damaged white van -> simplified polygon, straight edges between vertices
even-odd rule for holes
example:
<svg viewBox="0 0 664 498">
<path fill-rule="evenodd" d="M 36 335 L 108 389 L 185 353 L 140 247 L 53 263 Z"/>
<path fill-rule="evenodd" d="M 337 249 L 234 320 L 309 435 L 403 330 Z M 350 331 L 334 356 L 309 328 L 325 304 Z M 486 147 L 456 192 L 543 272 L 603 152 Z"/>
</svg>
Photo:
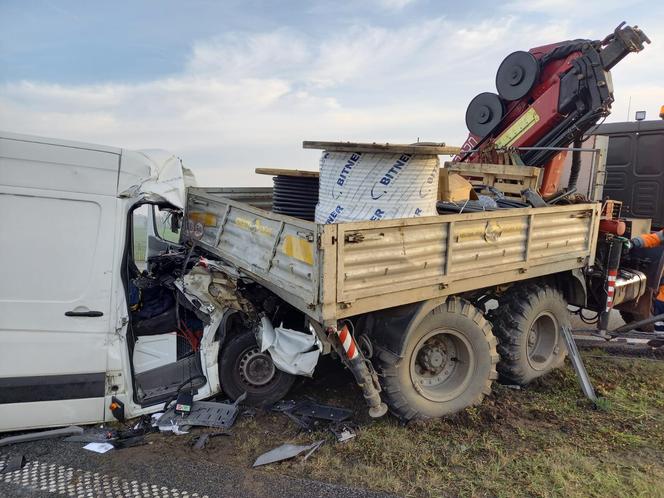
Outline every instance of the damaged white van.
<svg viewBox="0 0 664 498">
<path fill-rule="evenodd" d="M 0 234 L 0 431 L 97 422 L 159 411 L 185 387 L 199 400 L 224 392 L 234 399 L 246 391 L 249 400 L 274 401 L 284 396 L 296 377 L 276 368 L 267 351 L 261 351 L 251 330 L 244 330 L 239 314 L 224 310 L 201 312 L 201 304 L 185 282 L 195 289 L 197 279 L 206 277 L 195 269 L 208 263 L 179 245 L 179 228 L 186 187 L 194 179 L 178 158 L 163 152 L 142 152 L 82 143 L 0 132 L 0 212 L 4 213 Z M 219 348 L 231 324 L 235 333 Z"/>
</svg>

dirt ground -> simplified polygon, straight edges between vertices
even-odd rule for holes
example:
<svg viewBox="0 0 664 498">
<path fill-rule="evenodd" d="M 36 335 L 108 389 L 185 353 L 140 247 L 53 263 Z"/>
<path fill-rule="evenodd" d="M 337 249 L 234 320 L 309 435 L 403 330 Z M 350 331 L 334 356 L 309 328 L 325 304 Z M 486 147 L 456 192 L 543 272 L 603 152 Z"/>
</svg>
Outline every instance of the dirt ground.
<svg viewBox="0 0 664 498">
<path fill-rule="evenodd" d="M 468 409 L 453 418 L 412 423 L 405 426 L 390 416 L 374 421 L 369 418 L 358 390 L 344 372 L 332 368 L 313 381 L 301 383 L 290 395 L 294 400 L 313 395 L 318 401 L 354 409 L 353 422 L 358 425 L 357 438 L 339 444 L 323 423 L 312 433 L 302 431 L 284 415 L 261 410 L 243 413 L 231 431 L 233 436 L 215 438 L 202 450 L 194 452 L 190 446 L 193 435 L 204 431 L 199 428 L 187 436 L 149 435 L 151 444 L 118 452 L 112 458 L 140 458 L 144 452 L 162 452 L 207 462 L 223 462 L 247 470 L 260 454 L 283 443 L 309 443 L 325 438 L 326 443 L 305 462 L 300 458 L 263 467 L 262 471 L 343 484 L 412 497 L 447 496 L 648 496 L 664 496 L 664 360 L 664 352 L 648 353 L 643 357 L 614 358 L 599 350 L 585 350 L 584 355 L 589 373 L 602 400 L 596 409 L 582 397 L 570 364 L 523 389 L 498 385 L 481 406 Z"/>
</svg>

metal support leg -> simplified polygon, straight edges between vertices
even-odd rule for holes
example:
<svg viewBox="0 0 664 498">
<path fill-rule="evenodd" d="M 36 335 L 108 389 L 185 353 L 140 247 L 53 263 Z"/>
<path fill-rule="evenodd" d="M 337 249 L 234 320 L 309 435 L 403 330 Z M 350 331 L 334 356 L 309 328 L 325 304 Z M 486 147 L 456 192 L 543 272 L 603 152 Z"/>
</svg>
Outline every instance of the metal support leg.
<svg viewBox="0 0 664 498">
<path fill-rule="evenodd" d="M 352 373 L 358 385 L 362 391 L 366 402 L 369 407 L 369 415 L 373 418 L 379 418 L 386 414 L 388 409 L 386 404 L 382 402 L 380 395 L 380 385 L 374 371 L 355 342 L 347 326 L 345 325 L 340 329 L 328 328 L 328 334 L 336 333 L 338 340 L 336 347 L 341 357 Z"/>
<path fill-rule="evenodd" d="M 597 397 L 578 350 L 570 329 L 569 327 L 563 325 L 562 329 L 569 356 L 575 370 L 579 384 L 585 396 L 595 404 L 597 403 Z"/>
</svg>

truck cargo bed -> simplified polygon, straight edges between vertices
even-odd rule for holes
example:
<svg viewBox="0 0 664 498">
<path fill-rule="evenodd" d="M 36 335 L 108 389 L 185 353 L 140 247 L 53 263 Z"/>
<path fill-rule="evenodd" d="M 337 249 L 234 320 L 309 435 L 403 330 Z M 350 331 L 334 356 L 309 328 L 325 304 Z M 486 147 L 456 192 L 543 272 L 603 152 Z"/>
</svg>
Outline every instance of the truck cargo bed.
<svg viewBox="0 0 664 498">
<path fill-rule="evenodd" d="M 497 211 L 404 219 L 322 225 L 270 212 L 271 188 L 189 188 L 187 198 L 185 239 L 196 242 L 203 249 L 237 267 L 241 273 L 269 289 L 320 323 L 331 323 L 338 319 L 377 310 L 583 267 L 594 258 L 601 205 L 594 203 L 536 208 L 501 209 Z"/>
</svg>

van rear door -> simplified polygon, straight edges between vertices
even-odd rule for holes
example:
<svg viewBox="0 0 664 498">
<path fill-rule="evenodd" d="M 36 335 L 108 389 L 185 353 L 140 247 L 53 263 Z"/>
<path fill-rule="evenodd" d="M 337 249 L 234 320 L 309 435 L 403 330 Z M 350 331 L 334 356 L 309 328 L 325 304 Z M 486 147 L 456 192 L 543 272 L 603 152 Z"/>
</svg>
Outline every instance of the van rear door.
<svg viewBox="0 0 664 498">
<path fill-rule="evenodd" d="M 0 431 L 79 423 L 92 423 L 103 420 L 106 374 L 109 348 L 115 332 L 116 318 L 112 301 L 117 284 L 113 281 L 119 273 L 114 267 L 116 244 L 116 195 L 120 150 L 87 147 L 83 145 L 18 136 L 0 135 L 0 212 L 4 213 L 0 239 Z"/>
</svg>

